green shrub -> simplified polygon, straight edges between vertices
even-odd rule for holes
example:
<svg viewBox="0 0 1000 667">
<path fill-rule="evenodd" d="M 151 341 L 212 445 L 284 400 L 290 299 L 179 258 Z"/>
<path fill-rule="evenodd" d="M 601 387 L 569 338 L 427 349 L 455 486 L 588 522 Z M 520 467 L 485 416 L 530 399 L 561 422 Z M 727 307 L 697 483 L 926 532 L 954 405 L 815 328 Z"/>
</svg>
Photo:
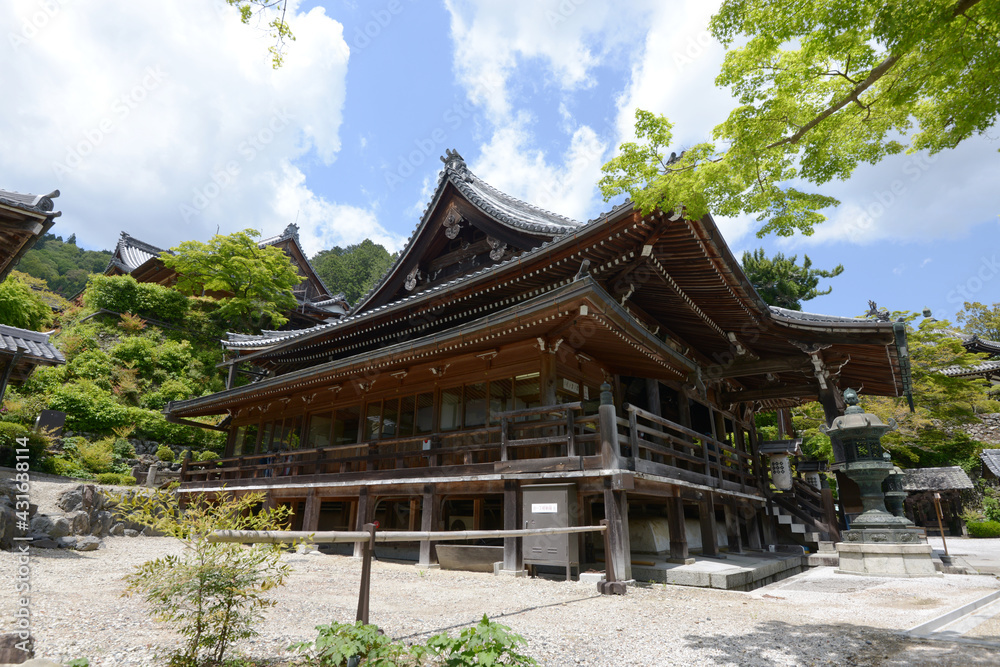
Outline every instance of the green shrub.
<svg viewBox="0 0 1000 667">
<path fill-rule="evenodd" d="M 136 484 L 136 478 L 128 474 L 110 472 L 97 474 L 97 480 L 99 484 L 107 485 L 126 486 L 131 486 Z"/>
<path fill-rule="evenodd" d="M 125 438 L 119 438 L 114 439 L 112 449 L 115 459 L 132 459 L 136 458 L 136 452 L 133 445 Z"/>
<path fill-rule="evenodd" d="M 114 276 L 92 275 L 84 294 L 84 304 L 95 309 L 104 309 L 120 313 L 133 313 L 164 322 L 175 324 L 182 323 L 189 307 L 187 298 L 175 290 L 152 283 L 139 283 L 130 276 Z"/>
<path fill-rule="evenodd" d="M 78 458 L 83 467 L 89 471 L 96 474 L 110 472 L 114 463 L 113 442 L 112 438 L 106 438 L 99 440 L 79 445 L 78 450 L 79 451 Z"/>
<path fill-rule="evenodd" d="M 112 357 L 122 365 L 131 368 L 135 368 L 143 378 L 149 378 L 155 369 L 159 344 L 151 338 L 144 336 L 133 336 L 123 340 L 111 350 Z"/>
<path fill-rule="evenodd" d="M 73 376 L 96 381 L 103 389 L 110 390 L 113 364 L 111 359 L 106 353 L 99 349 L 92 349 L 79 353 L 67 366 L 68 372 Z"/>
<path fill-rule="evenodd" d="M 378 627 L 360 623 L 348 624 L 335 622 L 325 626 L 316 626 L 319 633 L 315 642 L 301 642 L 288 647 L 308 657 L 309 663 L 325 667 L 342 667 L 353 656 L 360 656 L 364 665 L 374 667 L 418 667 L 422 665 L 460 666 L 471 665 L 508 665 L 526 667 L 538 664 L 533 658 L 517 652 L 526 642 L 521 636 L 511 632 L 509 627 L 491 621 L 484 615 L 479 623 L 463 630 L 456 638 L 443 633 L 430 637 L 424 645 L 407 646 L 380 633 Z"/>
<path fill-rule="evenodd" d="M 967 524 L 967 528 L 970 536 L 974 538 L 1000 538 L 1000 522 L 996 521 L 982 521 L 980 522 L 972 522 Z"/>
<path fill-rule="evenodd" d="M 157 365 L 165 370 L 173 376 L 182 375 L 188 368 L 192 361 L 192 352 L 190 343 L 186 340 L 179 342 L 166 340 L 157 347 L 156 356 Z"/>
<path fill-rule="evenodd" d="M 1000 522 L 1000 491 L 989 487 L 983 487 L 983 513 L 988 521 Z"/>
<path fill-rule="evenodd" d="M 93 479 L 94 475 L 83 468 L 78 461 L 72 458 L 64 456 L 57 456 L 50 459 L 51 465 L 51 471 L 53 474 L 84 479 Z"/>
<path fill-rule="evenodd" d="M 158 448 L 156 452 L 157 457 L 160 461 L 169 462 L 173 462 L 175 459 L 175 454 L 173 450 L 165 445 L 161 444 Z"/>
<path fill-rule="evenodd" d="M 168 555 L 142 564 L 126 577 L 128 593 L 140 593 L 150 607 L 153 617 L 166 623 L 183 637 L 183 646 L 168 660 L 171 665 L 231 665 L 225 654 L 235 642 L 259 635 L 264 611 L 275 604 L 270 595 L 291 573 L 290 565 L 282 561 L 283 545 L 212 543 L 206 537 L 216 530 L 286 530 L 289 510 L 286 506 L 253 512 L 265 498 L 263 493 L 251 493 L 236 499 L 230 494 L 218 494 L 210 503 L 204 495 L 188 499 L 182 509 L 175 493 L 161 492 L 148 496 L 137 494 L 115 498 L 119 515 L 184 541 L 187 548 L 177 555 Z"/>
<path fill-rule="evenodd" d="M 40 470 L 40 465 L 46 456 L 48 446 L 50 442 L 48 438 L 32 431 L 23 425 L 10 422 L 0 422 L 0 465 L 7 467 L 15 467 L 18 459 L 16 449 L 21 448 L 20 439 L 27 438 L 27 448 L 29 452 L 29 466 L 35 470 Z"/>
<path fill-rule="evenodd" d="M 194 460 L 199 461 L 208 461 L 215 460 L 220 458 L 216 452 L 206 450 L 198 453 Z"/>
<path fill-rule="evenodd" d="M 127 423 L 127 413 L 125 407 L 117 403 L 111 393 L 103 389 L 90 380 L 80 380 L 59 386 L 52 392 L 50 403 L 52 409 L 61 410 L 67 413 L 66 427 L 71 430 L 101 433 L 106 433 Z"/>
</svg>

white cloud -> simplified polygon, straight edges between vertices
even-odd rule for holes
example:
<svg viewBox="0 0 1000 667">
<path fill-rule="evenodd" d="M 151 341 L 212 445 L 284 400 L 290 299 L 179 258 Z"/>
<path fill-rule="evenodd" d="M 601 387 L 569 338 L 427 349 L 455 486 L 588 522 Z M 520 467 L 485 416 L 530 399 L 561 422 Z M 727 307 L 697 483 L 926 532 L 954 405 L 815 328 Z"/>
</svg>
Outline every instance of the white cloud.
<svg viewBox="0 0 1000 667">
<path fill-rule="evenodd" d="M 819 190 L 841 199 L 842 205 L 827 213 L 829 220 L 818 226 L 812 237 L 797 236 L 780 242 L 784 245 L 795 247 L 841 242 L 862 245 L 888 241 L 921 242 L 937 239 L 955 239 L 963 237 L 976 227 L 995 223 L 1000 209 L 996 194 L 996 184 L 1000 182 L 1000 163 L 997 159 L 998 142 L 987 137 L 975 137 L 954 148 L 931 157 L 923 153 L 893 156 L 874 166 L 860 166 L 849 181 L 826 184 Z"/>
<path fill-rule="evenodd" d="M 586 88 L 594 84 L 592 69 L 605 58 L 641 34 L 646 2 L 621 4 L 579 0 L 512 0 L 500 3 L 487 0 L 446 0 L 445 5 L 450 13 L 456 75 L 468 91 L 469 98 L 486 109 L 491 118 L 498 121 L 512 115 L 509 81 L 517 68 L 529 61 L 541 61 L 556 88 L 566 91 Z"/>
<path fill-rule="evenodd" d="M 586 220 L 597 213 L 602 204 L 596 187 L 601 167 L 612 147 L 590 127 L 575 120 L 565 97 L 595 84 L 594 69 L 610 58 L 626 57 L 630 44 L 641 37 L 651 2 L 618 5 L 577 0 L 517 0 L 505 3 L 470 0 L 445 0 L 451 17 L 455 73 L 472 103 L 483 109 L 492 129 L 472 167 L 475 172 L 496 187 L 533 204 L 579 220 Z M 561 155 L 541 151 L 532 132 L 534 117 L 527 109 L 514 107 L 518 91 L 511 82 L 522 82 L 521 70 L 532 65 L 541 66 L 543 85 L 555 89 L 562 98 L 558 103 L 559 127 L 568 139 Z"/>
<path fill-rule="evenodd" d="M 109 247 L 122 229 L 160 246 L 255 226 L 266 236 L 280 232 L 301 210 L 300 227 L 309 228 L 310 251 L 356 238 L 358 228 L 392 241 L 371 213 L 325 201 L 310 190 L 297 163 L 305 159 L 331 164 L 341 147 L 340 136 L 349 52 L 339 24 L 317 8 L 301 14 L 294 0 L 288 10 L 297 39 L 288 50 L 284 67 L 276 71 L 269 64 L 266 34 L 240 23 L 236 12 L 222 3 L 182 0 L 154 5 L 118 0 L 97 6 L 90 3 L 51 4 L 59 9 L 37 26 L 38 2 L 15 0 L 0 7 L 0 18 L 18 38 L 0 52 L 8 98 L 0 108 L 0 122 L 7 129 L 0 137 L 0 187 L 29 192 L 63 191 L 58 203 L 64 214 L 54 231 L 65 234 L 76 232 L 83 243 Z"/>
<path fill-rule="evenodd" d="M 560 164 L 552 162 L 541 150 L 533 148 L 533 138 L 527 128 L 527 119 L 523 117 L 497 129 L 488 143 L 480 147 L 481 158 L 471 166 L 474 172 L 496 188 L 515 195 L 534 205 L 577 220 L 585 221 L 596 214 L 599 203 L 599 194 L 594 186 L 600 175 L 601 158 L 610 148 L 599 139 L 593 130 L 586 126 L 579 126 L 572 134 L 568 149 Z"/>
</svg>

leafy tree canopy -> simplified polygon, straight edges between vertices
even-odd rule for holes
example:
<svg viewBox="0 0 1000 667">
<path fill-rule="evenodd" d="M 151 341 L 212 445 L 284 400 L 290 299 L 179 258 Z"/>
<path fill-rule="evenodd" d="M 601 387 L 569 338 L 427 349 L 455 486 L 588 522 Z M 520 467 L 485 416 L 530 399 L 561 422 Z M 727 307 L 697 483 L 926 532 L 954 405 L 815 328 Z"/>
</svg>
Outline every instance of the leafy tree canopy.
<svg viewBox="0 0 1000 667">
<path fill-rule="evenodd" d="M 0 285 L 0 324 L 31 330 L 41 331 L 51 326 L 53 319 L 52 302 L 66 303 L 62 299 L 44 289 L 45 282 L 18 271 L 12 271 Z"/>
<path fill-rule="evenodd" d="M 965 302 L 962 311 L 958 313 L 956 318 L 959 323 L 964 323 L 963 331 L 968 334 L 973 334 L 984 340 L 1000 341 L 1000 303 L 994 303 L 991 307 L 978 302 Z"/>
<path fill-rule="evenodd" d="M 61 237 L 45 233 L 22 258 L 18 266 L 19 270 L 45 281 L 51 290 L 67 298 L 74 296 L 82 291 L 90 274 L 103 272 L 110 260 L 112 253 L 108 251 L 92 251 L 79 248 L 76 244 L 75 234 L 64 242 Z"/>
<path fill-rule="evenodd" d="M 242 23 L 249 25 L 254 24 L 267 32 L 273 43 L 269 50 L 272 60 L 272 66 L 276 69 L 282 66 L 283 62 L 285 41 L 296 41 L 289 25 L 285 20 L 287 5 L 287 0 L 225 0 L 229 5 L 237 8 L 240 12 Z"/>
<path fill-rule="evenodd" d="M 812 264 L 810 258 L 806 255 L 801 266 L 796 264 L 797 256 L 786 258 L 782 253 L 778 253 L 772 258 L 767 258 L 762 248 L 752 252 L 744 252 L 742 259 L 743 269 L 751 283 L 767 304 L 794 310 L 801 310 L 801 302 L 830 293 L 833 287 L 820 291 L 817 287 L 820 278 L 830 278 L 840 275 L 843 271 L 843 265 L 838 265 L 830 271 L 811 268 Z"/>
<path fill-rule="evenodd" d="M 337 247 L 319 252 L 312 258 L 311 262 L 316 271 L 331 290 L 344 292 L 346 299 L 353 304 L 370 289 L 391 265 L 395 257 L 382 246 L 368 239 L 358 244 L 350 245 L 345 248 Z"/>
<path fill-rule="evenodd" d="M 212 293 L 220 297 L 219 315 L 237 331 L 258 331 L 265 326 L 277 327 L 288 321 L 284 313 L 295 308 L 298 303 L 291 289 L 302 280 L 288 257 L 280 248 L 273 246 L 259 247 L 255 239 L 259 234 L 258 230 L 247 229 L 228 235 L 215 235 L 209 242 L 186 241 L 171 250 L 174 254 L 165 253 L 161 255 L 164 264 L 179 274 L 176 288 L 183 293 L 193 295 Z"/>
<path fill-rule="evenodd" d="M 951 323 L 927 318 L 915 325 L 916 315 L 911 313 L 893 313 L 893 317 L 903 316 L 907 323 L 915 412 L 910 413 L 905 399 L 861 394 L 861 407 L 887 422 L 891 418 L 897 422 L 898 428 L 884 436 L 883 443 L 898 464 L 908 467 L 919 467 L 970 464 L 983 446 L 960 430 L 960 426 L 976 422 L 976 414 L 1000 411 L 1000 405 L 988 397 L 988 385 L 984 380 L 946 376 L 939 370 L 949 366 L 970 366 L 982 361 L 982 355 L 968 353 L 957 338 L 949 333 Z M 797 432 L 804 437 L 803 449 L 816 454 L 832 457 L 829 440 L 820 427 L 824 421 L 822 408 L 817 402 L 795 409 L 793 422 Z"/>
<path fill-rule="evenodd" d="M 636 111 L 636 143 L 623 143 L 617 156 L 604 166 L 600 186 L 606 199 L 627 192 L 643 211 L 686 209 L 687 216 L 698 219 L 710 211 L 722 215 L 755 214 L 761 226 L 757 235 L 808 233 L 825 218 L 819 210 L 838 203 L 833 197 L 801 190 L 793 183 L 805 181 L 820 185 L 834 179 L 847 179 L 861 162 L 873 164 L 890 155 L 925 149 L 934 154 L 992 128 L 1000 114 L 1000 97 L 996 89 L 996 72 L 1000 70 L 1000 0 L 855 0 L 847 3 L 804 0 L 725 0 L 710 24 L 710 32 L 726 46 L 744 44 L 729 50 L 715 83 L 731 88 L 739 102 L 726 121 L 714 128 L 711 140 L 691 146 L 679 156 L 668 155 L 673 126 L 664 116 L 641 110 Z"/>
</svg>

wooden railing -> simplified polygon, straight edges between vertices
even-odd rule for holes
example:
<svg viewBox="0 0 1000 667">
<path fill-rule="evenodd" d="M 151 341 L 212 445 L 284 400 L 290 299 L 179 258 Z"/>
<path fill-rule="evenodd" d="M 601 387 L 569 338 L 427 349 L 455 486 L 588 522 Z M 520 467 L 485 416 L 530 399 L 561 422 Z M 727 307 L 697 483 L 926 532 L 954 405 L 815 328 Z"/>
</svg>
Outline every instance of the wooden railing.
<svg viewBox="0 0 1000 667">
<path fill-rule="evenodd" d="M 260 453 L 201 462 L 187 462 L 182 471 L 182 483 L 284 478 L 310 476 L 372 477 L 398 477 L 401 470 L 424 469 L 422 474 L 468 475 L 485 473 L 540 470 L 568 470 L 600 467 L 598 448 L 598 415 L 578 415 L 583 409 L 582 403 L 566 404 L 504 412 L 498 415 L 499 425 L 476 429 L 304 449 Z"/>
<path fill-rule="evenodd" d="M 623 460 L 629 469 L 683 480 L 724 489 L 754 493 L 753 477 L 754 473 L 753 458 L 748 452 L 632 405 L 626 404 L 627 419 L 619 418 L 619 426 L 623 427 L 625 437 L 621 440 Z"/>
<path fill-rule="evenodd" d="M 477 429 L 296 450 L 261 453 L 202 462 L 185 462 L 181 482 L 195 487 L 242 480 L 255 480 L 250 484 L 268 484 L 277 480 L 298 482 L 340 480 L 390 479 L 407 476 L 405 470 L 419 471 L 420 477 L 588 470 L 614 468 L 662 476 L 729 491 L 755 493 L 753 457 L 742 449 L 634 406 L 626 405 L 626 416 L 611 420 L 617 427 L 617 452 L 614 446 L 615 434 L 602 433 L 599 414 L 584 414 L 584 404 L 577 402 L 509 411 L 495 415 L 495 425 Z"/>
</svg>

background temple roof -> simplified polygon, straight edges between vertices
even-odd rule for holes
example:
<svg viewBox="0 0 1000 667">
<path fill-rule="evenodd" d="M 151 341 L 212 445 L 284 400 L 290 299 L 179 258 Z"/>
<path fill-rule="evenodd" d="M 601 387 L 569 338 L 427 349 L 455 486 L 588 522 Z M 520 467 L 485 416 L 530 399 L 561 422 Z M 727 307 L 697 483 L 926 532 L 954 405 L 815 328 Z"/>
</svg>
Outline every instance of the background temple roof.
<svg viewBox="0 0 1000 667">
<path fill-rule="evenodd" d="M 931 491 L 972 489 L 974 486 L 971 480 L 962 468 L 958 466 L 945 467 L 908 469 L 904 471 L 903 487 L 905 491 Z"/>
</svg>

